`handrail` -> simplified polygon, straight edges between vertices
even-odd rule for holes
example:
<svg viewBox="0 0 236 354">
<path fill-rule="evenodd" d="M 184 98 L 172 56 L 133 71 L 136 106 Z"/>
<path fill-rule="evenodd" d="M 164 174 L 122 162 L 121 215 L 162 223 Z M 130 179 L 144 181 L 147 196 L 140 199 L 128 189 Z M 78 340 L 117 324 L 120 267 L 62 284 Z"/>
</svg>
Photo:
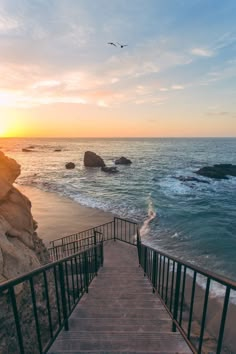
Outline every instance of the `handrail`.
<svg viewBox="0 0 236 354">
<path fill-rule="evenodd" d="M 48 249 L 50 256 L 51 260 L 57 260 L 59 259 L 77 252 L 80 250 L 85 249 L 94 245 L 102 240 L 104 241 L 111 240 L 120 240 L 127 243 L 134 245 L 137 243 L 136 236 L 138 228 L 138 224 L 134 222 L 125 219 L 114 217 L 113 221 L 109 222 L 81 232 L 67 236 L 61 238 L 50 242 L 53 246 Z M 80 238 L 80 236 L 85 234 L 89 235 L 88 236 Z M 60 242 L 56 245 L 55 242 Z"/>
<path fill-rule="evenodd" d="M 65 330 L 69 330 L 68 318 L 81 298 L 84 293 L 88 291 L 89 285 L 99 269 L 103 264 L 103 241 L 95 246 L 57 261 L 50 263 L 14 279 L 5 282 L 0 285 L 0 289 L 1 311 L 6 312 L 6 316 L 0 326 L 5 330 L 6 343 L 11 343 L 11 352 L 19 352 L 19 348 L 21 354 L 35 352 L 36 346 L 39 353 L 45 353 L 49 348 L 64 325 Z M 23 333 L 30 333 L 31 341 Z M 0 351 L 6 352 L 6 348 L 2 348 L 0 342 Z M 13 323 L 15 323 L 15 336 L 13 333 Z"/>
<path fill-rule="evenodd" d="M 49 251 L 50 258 L 52 261 L 60 259 L 86 249 L 93 246 L 102 241 L 103 241 L 103 236 L 101 232 L 97 231 L 94 230 L 94 232 L 93 236 L 86 237 L 78 240 L 48 248 L 48 253 Z"/>
<path fill-rule="evenodd" d="M 135 226 L 139 225 L 135 222 L 130 220 L 117 217 L 113 217 L 115 218 L 111 221 L 91 228 L 87 229 L 80 232 L 65 236 L 49 241 L 53 248 L 57 245 L 55 244 L 59 242 L 61 243 L 58 245 L 66 244 L 70 242 L 76 241 L 80 239 L 84 238 L 79 236 L 86 234 L 93 233 L 95 232 L 93 231 L 98 231 L 106 235 L 109 230 L 110 237 L 106 239 L 104 236 L 104 240 L 110 239 L 114 238 L 114 229 L 110 228 L 110 231 L 108 227 L 109 226 L 114 227 L 114 224 L 119 223 L 124 223 L 124 222 L 130 225 L 135 225 Z M 85 238 L 89 237 L 90 236 L 86 236 Z M 73 241 L 70 240 L 73 239 Z"/>
<path fill-rule="evenodd" d="M 178 258 L 170 255 L 162 251 L 158 251 L 154 248 L 149 246 L 146 246 L 151 250 L 157 252 L 159 254 L 168 258 L 174 262 L 179 263 L 193 271 L 195 271 L 201 275 L 211 277 L 211 279 L 221 284 L 226 286 L 230 285 L 233 290 L 236 290 L 236 282 L 229 278 L 208 270 L 192 264 L 192 263 L 181 260 Z"/>
<path fill-rule="evenodd" d="M 49 242 L 54 246 L 52 247 L 56 246 L 55 243 L 59 241 L 59 242 L 64 243 L 64 241 L 69 240 L 72 238 L 75 238 L 76 241 L 80 235 L 90 233 L 88 232 L 92 232 L 93 233 L 96 228 L 102 228 L 111 224 L 114 221 L 112 221 L 94 227 L 75 233 L 65 236 L 55 239 Z M 86 239 L 88 237 L 83 237 L 79 239 L 83 239 L 82 238 Z"/>
<path fill-rule="evenodd" d="M 236 291 L 236 282 L 232 280 L 199 267 L 178 259 L 141 243 L 139 238 L 137 245 L 139 257 L 139 262 L 144 270 L 144 275 L 147 275 L 153 287 L 153 291 L 157 293 L 172 318 L 173 322 L 172 330 L 175 332 L 177 327 L 195 353 L 201 353 L 204 346 L 204 335 L 206 330 L 211 331 L 210 336 L 215 340 L 215 353 L 220 354 L 222 350 L 223 346 L 224 333 L 227 319 L 230 295 L 232 291 Z M 210 288 L 212 281 L 216 282 L 224 286 L 225 292 L 222 303 L 221 316 L 218 333 L 213 333 L 213 329 L 207 326 L 207 319 L 209 304 L 212 300 L 212 293 Z M 199 324 L 199 334 L 193 332 L 192 325 L 194 318 Z M 199 309 L 195 310 L 194 306 L 196 306 L 197 298 L 196 294 L 203 299 L 202 303 L 198 305 Z M 199 276 L 205 279 L 203 288 L 198 285 Z"/>
</svg>

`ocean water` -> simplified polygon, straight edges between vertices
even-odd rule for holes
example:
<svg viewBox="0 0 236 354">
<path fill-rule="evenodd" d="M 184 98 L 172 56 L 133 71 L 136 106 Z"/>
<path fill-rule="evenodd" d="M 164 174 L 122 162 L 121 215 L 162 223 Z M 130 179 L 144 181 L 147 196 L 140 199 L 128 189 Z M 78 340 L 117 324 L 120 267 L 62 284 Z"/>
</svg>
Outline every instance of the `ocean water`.
<svg viewBox="0 0 236 354">
<path fill-rule="evenodd" d="M 18 161 L 22 167 L 22 172 L 16 183 L 34 186 L 47 191 L 52 191 L 70 198 L 84 205 L 112 212 L 122 217 L 132 219 L 141 223 L 142 239 L 147 243 L 168 253 L 236 280 L 236 177 L 231 177 L 227 180 L 213 180 L 196 175 L 195 171 L 201 167 L 218 163 L 231 163 L 236 164 L 236 139 L 232 138 L 178 139 L 170 138 L 136 139 L 0 139 L 1 150 Z M 118 166 L 119 173 L 112 175 L 107 174 L 96 168 L 84 168 L 83 163 L 83 157 L 86 150 L 94 151 L 102 157 L 107 165 L 112 166 L 115 159 L 123 155 L 131 159 L 133 163 L 129 166 Z M 193 176 L 206 180 L 210 184 L 197 182 L 182 182 L 176 179 L 180 176 Z M 65 170 L 65 162 L 73 161 L 77 167 L 73 170 Z M 34 145 L 34 152 L 30 153 L 22 152 L 22 148 L 26 148 Z M 62 152 L 54 152 L 54 149 L 62 149 Z"/>
</svg>

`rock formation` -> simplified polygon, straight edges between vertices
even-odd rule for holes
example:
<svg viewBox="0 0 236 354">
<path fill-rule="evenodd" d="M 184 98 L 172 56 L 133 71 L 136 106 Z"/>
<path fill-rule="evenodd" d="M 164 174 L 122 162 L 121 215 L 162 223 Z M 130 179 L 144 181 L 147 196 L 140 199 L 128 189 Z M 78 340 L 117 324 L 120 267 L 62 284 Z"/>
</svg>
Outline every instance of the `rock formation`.
<svg viewBox="0 0 236 354">
<path fill-rule="evenodd" d="M 117 165 L 120 164 L 125 165 L 129 165 L 133 162 L 129 159 L 126 159 L 128 158 L 121 156 L 123 157 L 118 158 L 120 159 L 115 160 L 115 164 Z"/>
<path fill-rule="evenodd" d="M 66 163 L 65 167 L 67 168 L 65 169 L 74 169 L 75 168 L 75 164 L 72 162 L 68 162 L 70 163 Z"/>
<path fill-rule="evenodd" d="M 227 175 L 228 176 L 232 176 L 236 177 L 236 165 L 228 164 L 216 164 L 212 166 L 206 166 L 202 168 L 199 169 L 196 173 L 203 176 L 216 179 L 228 179 Z"/>
<path fill-rule="evenodd" d="M 16 189 L 13 184 L 16 179 L 20 174 L 20 165 L 14 160 L 5 156 L 1 151 L 0 153 L 0 282 L 6 281 L 21 275 L 49 262 L 49 255 L 47 250 L 43 243 L 36 233 L 37 223 L 33 218 L 31 212 L 31 203 L 28 198 Z M 21 326 L 24 336 L 24 345 L 27 353 L 38 353 L 35 344 L 37 340 L 33 315 L 31 295 L 28 281 L 14 287 Z M 0 294 L 0 353 L 19 353 L 19 348 L 17 338 L 16 329 L 9 292 L 5 291 Z M 35 278 L 37 301 L 40 306 L 40 311 L 42 320 L 46 325 L 47 314 L 43 292 L 42 280 L 36 277 Z M 48 330 L 45 324 L 46 330 L 41 332 L 43 337 L 47 336 Z M 50 294 L 52 301 L 54 296 Z"/>
<path fill-rule="evenodd" d="M 28 198 L 16 189 L 13 184 L 16 179 L 20 174 L 20 167 L 16 161 L 7 157 L 0 151 L 0 281 L 8 280 L 33 269 L 48 261 L 47 251 L 38 237 L 36 232 L 37 224 L 34 220 L 31 213 L 31 203 Z"/>
<path fill-rule="evenodd" d="M 89 167 L 104 167 L 105 165 L 104 160 L 99 156 L 95 153 L 90 151 L 86 151 L 84 157 L 84 166 Z"/>
<path fill-rule="evenodd" d="M 118 168 L 114 166 L 110 167 L 104 166 L 105 167 L 101 167 L 101 169 L 103 172 L 110 173 L 115 173 L 120 172 L 116 169 Z"/>
</svg>

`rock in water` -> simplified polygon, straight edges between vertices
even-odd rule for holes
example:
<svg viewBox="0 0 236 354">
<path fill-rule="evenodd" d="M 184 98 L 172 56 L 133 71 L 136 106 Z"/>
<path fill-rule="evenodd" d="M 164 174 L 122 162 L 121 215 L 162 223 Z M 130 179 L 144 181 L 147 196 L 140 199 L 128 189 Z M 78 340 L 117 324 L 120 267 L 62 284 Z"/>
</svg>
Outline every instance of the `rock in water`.
<svg viewBox="0 0 236 354">
<path fill-rule="evenodd" d="M 65 169 L 74 169 L 75 168 L 75 164 L 72 162 L 68 162 L 70 163 L 66 163 L 65 167 L 67 168 Z"/>
<path fill-rule="evenodd" d="M 86 151 L 84 155 L 84 166 L 89 167 L 105 167 L 105 165 L 104 161 L 100 156 L 95 153 L 90 151 Z"/>
<path fill-rule="evenodd" d="M 103 172 L 110 173 L 117 173 L 118 172 L 117 167 L 111 167 L 103 166 L 105 167 L 101 167 L 101 169 Z"/>
<path fill-rule="evenodd" d="M 127 158 L 122 156 L 123 157 L 118 158 L 120 159 L 115 160 L 115 164 L 117 165 L 120 164 L 124 165 L 128 165 L 132 164 L 132 161 L 128 159 Z"/>
<path fill-rule="evenodd" d="M 34 152 L 34 150 L 27 148 L 22 148 L 22 152 Z"/>
<path fill-rule="evenodd" d="M 196 173 L 203 176 L 216 179 L 228 179 L 227 175 L 228 176 L 232 176 L 236 177 L 236 165 L 228 164 L 216 164 L 212 166 L 206 166 L 202 168 L 199 169 Z"/>
</svg>

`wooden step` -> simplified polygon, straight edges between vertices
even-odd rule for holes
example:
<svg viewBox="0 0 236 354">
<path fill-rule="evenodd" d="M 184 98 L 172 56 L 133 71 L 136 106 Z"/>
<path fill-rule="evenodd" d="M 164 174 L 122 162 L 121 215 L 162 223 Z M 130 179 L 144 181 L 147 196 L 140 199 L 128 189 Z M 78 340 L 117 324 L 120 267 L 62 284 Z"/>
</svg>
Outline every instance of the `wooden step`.
<svg viewBox="0 0 236 354">
<path fill-rule="evenodd" d="M 72 351 L 95 351 L 99 352 L 104 351 L 108 353 L 115 351 L 125 352 L 130 351 L 140 352 L 141 351 L 147 353 L 152 352 L 161 353 L 165 352 L 174 353 L 190 353 L 187 345 L 183 340 L 180 334 L 167 332 L 159 333 L 135 333 L 127 333 L 124 336 L 124 333 L 112 332 L 107 334 L 94 332 L 87 333 L 67 332 L 68 335 L 61 338 L 56 341 L 49 352 L 51 354 L 57 352 L 66 353 Z"/>
</svg>

